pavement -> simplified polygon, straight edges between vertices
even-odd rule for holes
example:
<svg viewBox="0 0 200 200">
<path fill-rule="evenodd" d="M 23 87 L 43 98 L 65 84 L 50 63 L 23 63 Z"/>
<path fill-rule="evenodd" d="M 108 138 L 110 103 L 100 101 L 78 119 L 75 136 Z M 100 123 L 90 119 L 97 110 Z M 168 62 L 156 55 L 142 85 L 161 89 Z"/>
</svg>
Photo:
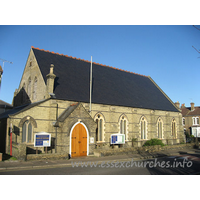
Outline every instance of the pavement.
<svg viewBox="0 0 200 200">
<path fill-rule="evenodd" d="M 132 160 L 132 159 L 136 161 L 139 160 L 158 158 L 170 156 L 191 155 L 191 156 L 195 154 L 199 157 L 199 161 L 200 159 L 200 151 L 199 149 L 187 148 L 183 148 L 185 149 L 169 150 L 162 151 L 156 152 L 151 152 L 153 153 L 146 152 L 134 154 L 118 155 L 109 156 L 101 157 L 89 156 L 85 157 L 73 158 L 69 159 L 51 160 L 45 160 L 25 161 L 20 161 L 16 160 L 16 161 L 9 160 L 1 161 L 0 164 L 0 171 L 11 170 L 18 170 L 47 168 L 65 167 L 70 166 L 72 162 L 87 162 L 91 161 L 92 162 L 96 162 L 100 163 L 104 161 L 125 161 Z"/>
</svg>

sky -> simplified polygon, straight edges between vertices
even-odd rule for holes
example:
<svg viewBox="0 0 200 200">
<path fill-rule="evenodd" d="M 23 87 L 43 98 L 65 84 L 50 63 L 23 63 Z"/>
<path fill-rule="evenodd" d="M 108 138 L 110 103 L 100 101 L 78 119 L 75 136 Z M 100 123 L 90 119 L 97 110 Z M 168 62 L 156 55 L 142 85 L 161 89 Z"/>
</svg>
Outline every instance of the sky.
<svg viewBox="0 0 200 200">
<path fill-rule="evenodd" d="M 0 99 L 9 103 L 12 103 L 14 91 L 18 88 L 29 53 L 32 46 L 42 49 L 87 60 L 90 60 L 93 56 L 93 62 L 99 63 L 122 69 L 149 76 L 154 80 L 169 97 L 174 102 L 178 101 L 189 107 L 191 101 L 200 107 L 199 77 L 200 55 L 192 46 L 200 50 L 200 31 L 192 26 L 196 24 L 199 29 L 199 0 L 169 0 L 165 1 L 155 0 L 142 0 L 138 1 L 130 0 L 117 1 L 111 0 L 105 0 L 97 1 L 89 0 L 63 1 L 59 0 L 55 1 L 45 1 L 37 0 L 33 1 L 12 0 L 1 2 L 0 33 L 0 58 L 14 63 L 4 62 L 4 69 L 0 91 Z M 134 177 L 135 182 L 126 187 L 127 191 L 135 186 L 140 193 L 143 192 L 143 187 L 137 187 L 140 182 L 148 186 L 146 196 L 151 192 L 152 179 L 148 181 L 145 177 Z M 178 186 L 181 190 L 184 186 L 186 177 L 183 181 L 179 181 Z M 110 182 L 103 180 L 109 191 L 111 187 Z M 177 188 L 177 177 L 175 181 L 169 183 Z M 174 192 L 173 195 L 180 199 L 180 193 Z M 163 188 L 163 184 L 157 185 L 160 190 Z M 162 179 L 155 181 L 163 181 L 163 177 L 157 177 Z M 63 190 L 65 192 L 66 185 L 65 183 Z M 124 198 L 125 193 L 121 193 L 122 197 Z M 0 59 L 0 65 L 3 65 L 3 63 Z M 8 177 L 3 181 L 9 181 Z M 68 182 L 71 184 L 72 179 Z M 73 188 L 69 187 L 72 192 Z M 188 194 L 184 193 L 184 197 Z M 73 181 L 76 180 L 73 176 Z"/>
<path fill-rule="evenodd" d="M 0 99 L 9 103 L 12 103 L 14 91 L 18 88 L 29 53 L 31 46 L 87 60 L 90 60 L 93 56 L 93 62 L 99 63 L 114 67 L 149 76 L 154 80 L 169 97 L 174 102 L 179 101 L 181 105 L 184 102 L 186 106 L 190 106 L 191 101 L 200 106 L 199 80 L 200 68 L 200 55 L 192 46 L 199 50 L 200 48 L 200 30 L 200 26 L 184 25 L 0 25 L 0 58 L 14 63 L 4 62 L 4 70 L 0 92 Z M 0 65 L 3 66 L 2 60 L 0 60 Z"/>
</svg>

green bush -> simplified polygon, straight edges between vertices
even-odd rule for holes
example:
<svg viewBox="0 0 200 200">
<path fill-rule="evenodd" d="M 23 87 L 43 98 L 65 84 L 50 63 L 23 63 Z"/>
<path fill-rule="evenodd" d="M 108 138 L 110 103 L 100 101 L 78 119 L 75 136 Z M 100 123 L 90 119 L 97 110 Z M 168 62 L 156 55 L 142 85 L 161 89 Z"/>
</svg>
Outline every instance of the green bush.
<svg viewBox="0 0 200 200">
<path fill-rule="evenodd" d="M 142 146 L 150 146 L 159 145 L 164 146 L 164 144 L 160 139 L 154 138 L 156 139 L 153 139 L 146 141 L 144 145 Z"/>
</svg>

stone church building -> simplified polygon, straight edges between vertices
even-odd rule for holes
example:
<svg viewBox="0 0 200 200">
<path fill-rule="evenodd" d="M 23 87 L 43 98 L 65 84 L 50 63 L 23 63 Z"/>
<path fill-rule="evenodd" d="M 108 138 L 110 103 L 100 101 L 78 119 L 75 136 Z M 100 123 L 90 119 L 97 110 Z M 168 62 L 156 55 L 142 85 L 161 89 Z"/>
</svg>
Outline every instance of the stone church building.
<svg viewBox="0 0 200 200">
<path fill-rule="evenodd" d="M 69 153 L 72 157 L 81 156 L 92 155 L 95 148 L 110 148 L 110 140 L 111 134 L 121 133 L 125 135 L 125 143 L 119 147 L 126 147 L 131 146 L 133 139 L 140 146 L 147 140 L 154 138 L 159 138 L 165 143 L 176 144 L 185 140 L 182 123 L 182 116 L 180 111 L 170 99 L 152 79 L 151 77 L 141 75 L 104 65 L 92 62 L 92 102 L 90 111 L 90 61 L 68 56 L 32 47 L 31 48 L 19 86 L 14 93 L 13 104 L 13 109 L 0 115 L 1 122 L 0 127 L 1 141 L 6 141 L 1 146 L 1 151 L 9 153 L 10 149 L 10 126 L 12 126 L 12 144 L 25 144 L 27 153 L 35 152 L 34 141 L 34 134 L 40 132 L 47 132 L 51 134 L 51 147 L 48 148 L 48 152 L 55 153 Z M 44 148 L 41 147 L 39 151 L 44 152 Z"/>
</svg>

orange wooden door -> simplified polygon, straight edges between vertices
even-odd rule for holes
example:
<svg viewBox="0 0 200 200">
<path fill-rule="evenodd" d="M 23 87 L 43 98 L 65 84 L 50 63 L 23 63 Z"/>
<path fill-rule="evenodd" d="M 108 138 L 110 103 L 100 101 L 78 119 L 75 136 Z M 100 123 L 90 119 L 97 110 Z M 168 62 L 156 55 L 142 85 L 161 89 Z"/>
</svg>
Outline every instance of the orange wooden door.
<svg viewBox="0 0 200 200">
<path fill-rule="evenodd" d="M 80 123 L 76 125 L 72 132 L 71 141 L 71 157 L 86 156 L 87 156 L 87 133 L 85 127 L 81 124 Z"/>
</svg>

